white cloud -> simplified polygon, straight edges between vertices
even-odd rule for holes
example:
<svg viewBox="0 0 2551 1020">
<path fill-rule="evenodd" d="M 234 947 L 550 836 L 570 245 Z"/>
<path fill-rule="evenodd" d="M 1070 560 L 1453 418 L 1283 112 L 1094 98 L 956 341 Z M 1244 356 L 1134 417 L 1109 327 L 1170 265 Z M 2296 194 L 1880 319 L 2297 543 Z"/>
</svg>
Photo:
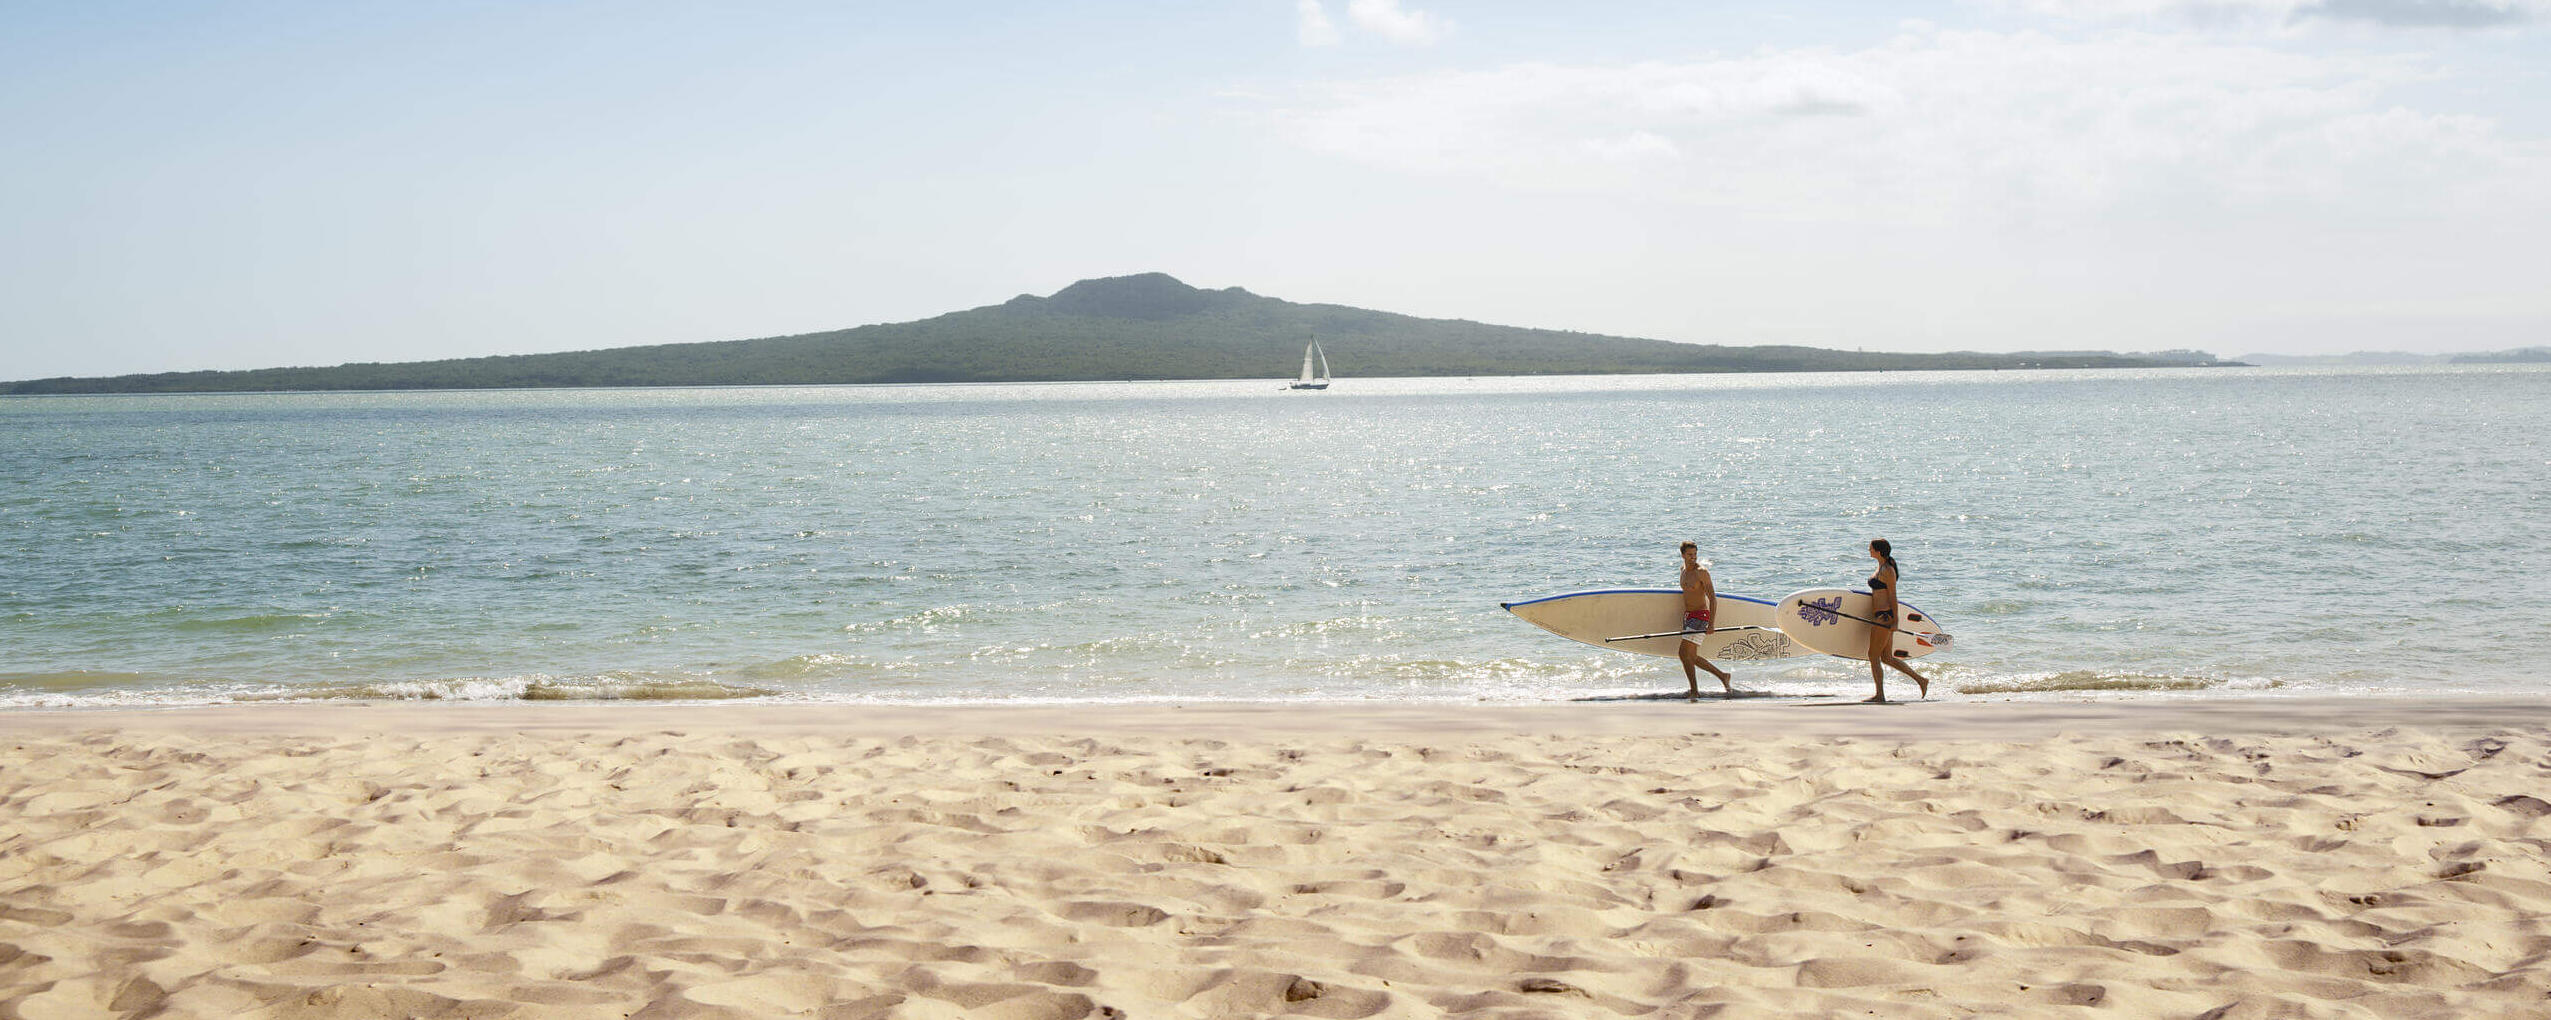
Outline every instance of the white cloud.
<svg viewBox="0 0 2551 1020">
<path fill-rule="evenodd" d="M 1350 20 L 1361 29 L 1399 43 L 1418 45 L 1430 44 L 1438 40 L 1449 27 L 1440 17 L 1425 12 L 1403 9 L 1397 0 L 1347 0 L 1347 12 Z"/>
<path fill-rule="evenodd" d="M 1297 38 L 1302 44 L 1310 46 L 1325 46 L 1334 45 L 1340 41 L 1340 34 L 1328 15 L 1321 0 L 1297 0 Z"/>
<path fill-rule="evenodd" d="M 1672 141 L 1654 133 L 1639 131 L 1623 136 L 1608 138 L 1588 138 L 1579 143 L 1582 149 L 1597 158 L 1609 161 L 1629 161 L 1647 159 L 1670 159 L 1680 157 L 1681 151 Z"/>
<path fill-rule="evenodd" d="M 1982 0 L 1982 6 L 2076 22 L 2172 22 L 2205 25 L 2271 25 L 2293 19 L 2299 9 L 2316 4 L 2320 0 Z"/>
<path fill-rule="evenodd" d="M 2551 3 L 2544 0 L 2321 0 L 2299 6 L 2294 15 L 2302 18 L 2361 21 L 2400 27 L 2478 29 L 2507 27 L 2539 22 L 2551 11 Z"/>
<path fill-rule="evenodd" d="M 2168 210 L 2173 216 L 2298 207 L 2369 211 L 2551 211 L 2551 145 L 2505 135 L 2488 119 L 2402 107 L 2398 87 L 2440 74 L 2421 60 L 2356 54 L 2308 55 L 2198 36 L 2125 34 L 2087 40 L 1919 29 L 1863 51 L 1800 49 L 1713 60 L 1592 67 L 1534 64 L 1327 84 L 1308 88 L 1276 116 L 1298 145 L 1411 174 L 1460 176 L 1533 191 L 1623 193 L 1789 218 L 1936 222 L 2067 220 L 2121 210 Z"/>
<path fill-rule="evenodd" d="M 1986 0 L 1986 5 L 2077 22 L 2137 23 L 2215 28 L 2261 29 L 2347 22 L 2401 28 L 2481 29 L 2519 26 L 2551 20 L 2551 0 Z"/>
</svg>

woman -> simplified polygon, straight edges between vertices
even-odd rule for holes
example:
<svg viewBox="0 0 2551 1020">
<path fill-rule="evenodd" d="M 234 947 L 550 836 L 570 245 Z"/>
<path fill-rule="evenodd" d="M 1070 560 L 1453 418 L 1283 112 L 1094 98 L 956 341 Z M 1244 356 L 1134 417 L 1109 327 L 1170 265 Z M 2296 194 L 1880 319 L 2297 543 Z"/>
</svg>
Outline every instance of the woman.
<svg viewBox="0 0 2551 1020">
<path fill-rule="evenodd" d="M 1927 698 L 1928 681 L 1894 654 L 1894 637 L 1899 605 L 1897 585 L 1899 574 L 1888 540 L 1881 538 L 1870 541 L 1868 555 L 1880 562 L 1876 570 L 1867 580 L 1872 600 L 1870 619 L 1878 625 L 1870 628 L 1867 656 L 1871 669 L 1875 694 L 1868 702 L 1884 702 L 1884 670 L 1890 666 L 1917 681 L 1921 696 Z"/>
</svg>

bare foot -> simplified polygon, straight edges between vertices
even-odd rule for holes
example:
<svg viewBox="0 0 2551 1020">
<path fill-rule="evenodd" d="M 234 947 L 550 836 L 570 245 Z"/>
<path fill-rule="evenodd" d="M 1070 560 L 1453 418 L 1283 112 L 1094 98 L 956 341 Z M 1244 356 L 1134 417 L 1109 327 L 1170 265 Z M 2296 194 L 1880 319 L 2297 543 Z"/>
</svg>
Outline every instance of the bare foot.
<svg viewBox="0 0 2551 1020">
<path fill-rule="evenodd" d="M 1859 703 L 1870 704 L 1890 704 L 1882 695 L 1876 695 L 1868 699 L 1864 699 Z"/>
</svg>

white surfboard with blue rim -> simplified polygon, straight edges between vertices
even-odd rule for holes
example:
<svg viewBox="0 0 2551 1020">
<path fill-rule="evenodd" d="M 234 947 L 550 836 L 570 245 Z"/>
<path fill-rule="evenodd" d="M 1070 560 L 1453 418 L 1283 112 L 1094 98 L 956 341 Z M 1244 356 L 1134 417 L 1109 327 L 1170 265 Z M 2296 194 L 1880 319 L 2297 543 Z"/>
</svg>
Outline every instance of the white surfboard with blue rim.
<svg viewBox="0 0 2551 1020">
<path fill-rule="evenodd" d="M 1526 621 L 1559 636 L 1595 646 L 1675 659 L 1685 638 L 1678 634 L 1686 613 L 1680 589 L 1605 589 L 1566 593 L 1501 605 Z M 1777 604 L 1767 600 L 1723 593 L 1716 596 L 1713 623 L 1716 630 L 1698 642 L 1702 656 L 1711 660 L 1744 661 L 1812 654 L 1776 628 L 1773 617 Z M 1660 632 L 1667 636 L 1615 642 L 1607 639 Z"/>
<path fill-rule="evenodd" d="M 1838 588 L 1817 588 L 1792 593 L 1777 604 L 1774 614 L 1779 629 L 1797 644 L 1815 652 L 1862 660 L 1867 660 L 1873 600 L 1869 592 Z M 1948 645 L 1936 620 L 1911 603 L 1899 601 L 1893 652 L 1900 659 L 1921 658 Z"/>
</svg>

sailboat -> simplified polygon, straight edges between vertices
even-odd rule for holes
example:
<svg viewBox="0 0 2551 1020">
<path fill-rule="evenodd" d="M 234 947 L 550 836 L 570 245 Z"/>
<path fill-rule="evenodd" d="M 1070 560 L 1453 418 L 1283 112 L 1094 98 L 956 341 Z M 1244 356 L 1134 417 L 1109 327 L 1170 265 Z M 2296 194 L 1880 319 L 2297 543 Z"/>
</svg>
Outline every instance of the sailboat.
<svg viewBox="0 0 2551 1020">
<path fill-rule="evenodd" d="M 1299 380 L 1291 384 L 1289 388 L 1297 390 L 1323 390 L 1329 386 L 1331 379 L 1329 367 L 1323 351 L 1315 337 L 1306 348 Z M 1316 362 L 1316 376 L 1314 369 Z"/>
</svg>

